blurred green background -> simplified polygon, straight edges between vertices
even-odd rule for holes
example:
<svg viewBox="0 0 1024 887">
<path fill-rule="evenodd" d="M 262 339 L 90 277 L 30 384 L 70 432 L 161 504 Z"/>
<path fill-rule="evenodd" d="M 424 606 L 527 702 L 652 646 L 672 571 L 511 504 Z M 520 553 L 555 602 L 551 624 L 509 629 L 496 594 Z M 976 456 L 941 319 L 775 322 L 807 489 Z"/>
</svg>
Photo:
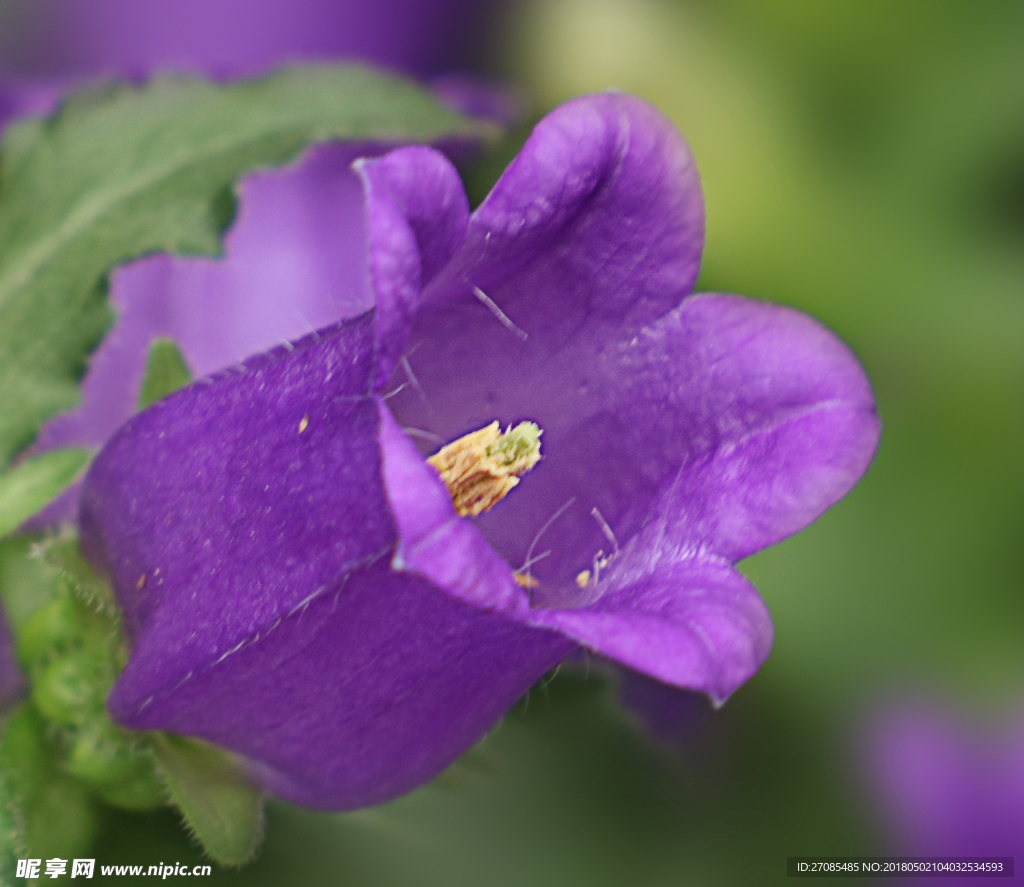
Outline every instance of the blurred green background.
<svg viewBox="0 0 1024 887">
<path fill-rule="evenodd" d="M 535 0 L 507 5 L 484 51 L 496 75 L 523 85 L 536 115 L 575 94 L 613 87 L 647 97 L 676 121 L 694 149 L 707 197 L 707 244 L 700 289 L 741 293 L 799 307 L 834 329 L 860 356 L 874 384 L 885 429 L 877 460 L 853 493 L 804 533 L 741 564 L 766 598 L 777 626 L 774 651 L 763 669 L 716 714 L 693 705 L 671 741 L 655 741 L 616 702 L 616 684 L 603 670 L 564 669 L 510 713 L 488 739 L 433 784 L 379 809 L 329 816 L 273 805 L 262 857 L 242 873 L 215 873 L 216 883 L 398 885 L 752 885 L 785 883 L 786 856 L 897 852 L 863 761 L 862 738 L 876 711 L 890 701 L 931 694 L 982 722 L 1024 709 L 1024 446 L 1024 3 L 992 0 Z M 111 816 L 95 856 L 104 863 L 184 862 L 197 857 L 172 816 Z"/>
</svg>

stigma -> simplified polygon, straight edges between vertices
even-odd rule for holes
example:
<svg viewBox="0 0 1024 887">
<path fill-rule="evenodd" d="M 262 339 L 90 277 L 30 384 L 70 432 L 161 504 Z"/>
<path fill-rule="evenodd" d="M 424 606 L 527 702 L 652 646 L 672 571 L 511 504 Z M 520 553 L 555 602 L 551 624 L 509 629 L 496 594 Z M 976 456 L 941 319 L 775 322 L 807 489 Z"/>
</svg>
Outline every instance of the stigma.
<svg viewBox="0 0 1024 887">
<path fill-rule="evenodd" d="M 474 517 L 491 509 L 519 483 L 519 479 L 534 467 L 540 459 L 540 438 L 542 431 L 536 423 L 524 421 L 502 433 L 498 420 L 487 426 L 467 434 L 448 444 L 426 460 L 439 472 L 450 493 L 457 513 L 461 516 Z"/>
</svg>

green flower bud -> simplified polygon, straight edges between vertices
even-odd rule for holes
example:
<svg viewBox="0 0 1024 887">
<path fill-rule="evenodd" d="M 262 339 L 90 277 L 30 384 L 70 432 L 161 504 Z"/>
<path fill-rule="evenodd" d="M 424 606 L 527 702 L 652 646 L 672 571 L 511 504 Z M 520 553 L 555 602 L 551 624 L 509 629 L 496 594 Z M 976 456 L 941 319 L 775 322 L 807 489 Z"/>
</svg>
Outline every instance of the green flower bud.
<svg viewBox="0 0 1024 887">
<path fill-rule="evenodd" d="M 134 779 L 100 788 L 98 794 L 104 801 L 113 806 L 132 811 L 145 811 L 167 806 L 168 800 L 163 783 L 151 768 Z"/>
<path fill-rule="evenodd" d="M 36 611 L 18 634 L 17 645 L 19 659 L 26 668 L 31 670 L 34 664 L 43 660 L 52 652 L 66 649 L 80 637 L 78 614 L 73 599 L 67 595 L 61 595 Z"/>
<path fill-rule="evenodd" d="M 126 736 L 104 717 L 84 726 L 79 732 L 66 763 L 69 772 L 91 783 L 103 785 L 128 781 L 143 774 L 150 763 L 144 753 L 135 750 Z"/>
<path fill-rule="evenodd" d="M 82 652 L 78 652 L 57 658 L 33 673 L 33 685 L 32 698 L 39 711 L 45 716 L 58 723 L 69 724 L 81 723 L 92 713 L 102 710 L 104 691 L 102 670 L 95 657 Z"/>
</svg>

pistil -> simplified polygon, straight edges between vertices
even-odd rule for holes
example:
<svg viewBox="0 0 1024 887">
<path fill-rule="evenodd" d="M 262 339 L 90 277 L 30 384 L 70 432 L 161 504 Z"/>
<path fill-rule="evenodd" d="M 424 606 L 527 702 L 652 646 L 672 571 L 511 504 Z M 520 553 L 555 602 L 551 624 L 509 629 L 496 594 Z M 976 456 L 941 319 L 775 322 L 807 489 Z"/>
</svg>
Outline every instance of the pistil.
<svg viewBox="0 0 1024 887">
<path fill-rule="evenodd" d="M 427 461 L 438 471 L 449 490 L 458 515 L 474 517 L 492 508 L 519 483 L 519 479 L 536 465 L 540 458 L 540 438 L 542 431 L 536 423 L 524 421 L 502 433 L 498 421 L 447 444 Z"/>
</svg>

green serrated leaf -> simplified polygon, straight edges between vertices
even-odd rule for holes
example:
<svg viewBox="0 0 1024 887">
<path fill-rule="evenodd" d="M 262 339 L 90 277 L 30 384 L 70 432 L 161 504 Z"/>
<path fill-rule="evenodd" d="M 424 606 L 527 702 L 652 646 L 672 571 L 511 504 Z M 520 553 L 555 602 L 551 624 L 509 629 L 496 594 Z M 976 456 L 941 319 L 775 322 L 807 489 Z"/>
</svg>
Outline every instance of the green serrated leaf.
<svg viewBox="0 0 1024 887">
<path fill-rule="evenodd" d="M 119 612 L 109 583 L 95 573 L 81 554 L 76 534 L 65 533 L 39 544 L 36 550 L 45 562 L 55 568 L 71 585 L 78 597 L 112 616 L 119 616 Z"/>
<path fill-rule="evenodd" d="M 157 734 L 153 741 L 153 750 L 168 793 L 185 818 L 186 823 L 212 858 L 223 865 L 240 866 L 252 858 L 262 838 L 263 828 L 263 802 L 260 793 L 245 781 L 226 752 L 196 740 L 167 734 Z"/>
<path fill-rule="evenodd" d="M 0 770 L 10 804 L 7 822 L 14 827 L 14 833 L 9 838 L 17 852 L 39 857 L 82 855 L 88 849 L 96 830 L 95 806 L 84 787 L 58 769 L 52 746 L 46 737 L 45 725 L 29 703 L 23 703 L 7 718 L 0 741 Z"/>
<path fill-rule="evenodd" d="M 44 507 L 75 481 L 82 474 L 92 455 L 92 451 L 84 448 L 65 448 L 52 450 L 24 461 L 0 475 L 0 536 L 6 535 Z"/>
<path fill-rule="evenodd" d="M 70 97 L 56 115 L 45 122 L 29 121 L 10 127 L 0 150 L 0 398 L 0 466 L 31 442 L 43 421 L 77 402 L 77 381 L 84 371 L 86 358 L 112 321 L 106 298 L 106 273 L 116 264 L 155 251 L 215 255 L 235 205 L 230 185 L 246 171 L 291 161 L 310 143 L 334 139 L 391 143 L 482 136 L 487 130 L 445 108 L 424 90 L 402 79 L 356 66 L 290 67 L 266 78 L 224 85 L 184 76 L 158 78 L 141 87 L 115 83 Z"/>
<path fill-rule="evenodd" d="M 54 769 L 45 784 L 26 810 L 27 849 L 31 855 L 46 858 L 58 857 L 71 858 L 84 856 L 92 843 L 98 828 L 96 803 L 84 786 L 72 778 Z"/>
<path fill-rule="evenodd" d="M 191 371 L 181 351 L 171 338 L 161 337 L 153 340 L 149 350 L 145 372 L 138 400 L 138 410 L 143 410 L 157 401 L 186 386 L 193 380 Z"/>
<path fill-rule="evenodd" d="M 35 543 L 31 537 L 15 535 L 0 540 L 0 599 L 13 634 L 17 637 L 38 611 L 60 596 L 60 577 L 57 571 L 40 559 L 32 556 Z"/>
</svg>

